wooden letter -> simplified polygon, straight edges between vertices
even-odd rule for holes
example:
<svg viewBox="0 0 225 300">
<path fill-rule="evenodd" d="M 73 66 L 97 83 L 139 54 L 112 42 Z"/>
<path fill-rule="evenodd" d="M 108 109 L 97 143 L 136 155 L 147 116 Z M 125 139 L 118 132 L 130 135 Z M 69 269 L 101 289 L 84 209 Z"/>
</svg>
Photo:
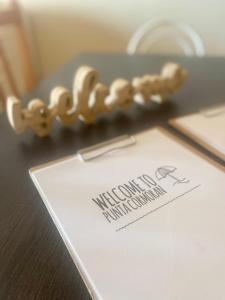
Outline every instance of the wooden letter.
<svg viewBox="0 0 225 300">
<path fill-rule="evenodd" d="M 127 108 L 131 103 L 133 100 L 133 90 L 132 86 L 127 80 L 121 79 L 117 79 L 111 84 L 110 91 L 110 95 L 107 97 L 106 102 L 109 109 L 109 110 L 113 110 L 117 107 Z"/>
<path fill-rule="evenodd" d="M 29 103 L 28 108 L 28 110 L 30 113 L 32 117 L 30 119 L 29 125 L 34 131 L 38 136 L 43 137 L 49 135 L 51 129 L 53 117 L 50 111 L 42 100 L 38 99 L 34 99 Z"/>
<path fill-rule="evenodd" d="M 78 119 L 78 115 L 77 112 L 73 106 L 73 101 L 71 95 L 70 95 L 68 90 L 63 87 L 58 86 L 53 89 L 50 96 L 50 108 L 55 112 L 52 114 L 55 114 L 58 121 L 59 120 L 64 126 L 68 126 L 74 123 Z"/>
<path fill-rule="evenodd" d="M 79 115 L 80 119 L 86 123 L 90 123 L 94 120 L 89 110 L 89 98 L 96 84 L 97 84 L 98 76 L 97 72 L 92 68 L 87 66 L 82 66 L 77 72 L 74 81 L 73 93 L 75 109 Z"/>
<path fill-rule="evenodd" d="M 17 98 L 13 96 L 11 96 L 7 98 L 7 113 L 8 119 L 10 124 L 17 134 L 20 134 L 24 132 L 28 126 L 27 113 L 27 111 L 26 110 L 22 110 L 21 105 L 21 101 Z"/>
</svg>

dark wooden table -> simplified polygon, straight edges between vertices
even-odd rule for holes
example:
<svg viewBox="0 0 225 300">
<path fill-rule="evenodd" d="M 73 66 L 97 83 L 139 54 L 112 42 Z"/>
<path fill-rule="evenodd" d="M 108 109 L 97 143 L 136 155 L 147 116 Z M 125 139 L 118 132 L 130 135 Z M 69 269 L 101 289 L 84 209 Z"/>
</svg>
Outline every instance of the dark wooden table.
<svg viewBox="0 0 225 300">
<path fill-rule="evenodd" d="M 76 124 L 70 129 L 64 129 L 56 124 L 50 137 L 42 139 L 38 138 L 31 132 L 27 132 L 20 136 L 15 135 L 8 123 L 5 115 L 0 115 L 0 136 L 1 140 L 0 153 L 0 299 L 19 299 L 23 300 L 38 299 L 77 299 L 88 300 L 90 297 L 68 252 L 28 174 L 28 169 L 33 166 L 59 158 L 74 153 L 79 149 L 125 133 L 134 133 L 156 125 L 162 125 L 181 137 L 185 138 L 166 125 L 167 119 L 173 117 L 193 112 L 205 106 L 222 102 L 225 98 L 225 59 L 212 57 L 200 58 L 165 57 L 151 56 L 135 56 L 131 57 L 120 54 L 107 55 L 103 54 L 87 54 L 77 57 L 48 79 L 42 82 L 32 94 L 25 97 L 25 102 L 31 97 L 38 97 L 48 101 L 51 88 L 58 84 L 63 85 L 71 89 L 74 72 L 82 63 L 95 67 L 99 72 L 102 82 L 108 84 L 117 77 L 130 79 L 134 76 L 150 73 L 159 72 L 164 63 L 168 61 L 180 62 L 189 72 L 189 78 L 183 89 L 171 99 L 169 103 L 161 107 L 150 103 L 145 107 L 134 105 L 126 112 L 115 112 L 108 116 L 99 118 L 95 125 L 87 126 L 80 123 Z M 191 144 L 225 166 L 224 163 L 199 146 L 187 140 Z"/>
</svg>

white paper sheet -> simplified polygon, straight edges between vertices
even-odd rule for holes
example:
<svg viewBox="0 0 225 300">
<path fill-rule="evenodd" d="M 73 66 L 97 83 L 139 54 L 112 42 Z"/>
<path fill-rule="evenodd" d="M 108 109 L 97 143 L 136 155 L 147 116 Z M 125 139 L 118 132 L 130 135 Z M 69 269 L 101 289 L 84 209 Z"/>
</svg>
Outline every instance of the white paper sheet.
<svg viewBox="0 0 225 300">
<path fill-rule="evenodd" d="M 225 299 L 225 293 L 225 173 L 175 141 L 156 128 L 136 135 L 137 143 L 131 147 L 122 149 L 87 162 L 83 162 L 76 156 L 43 168 L 31 170 L 31 175 L 46 205 L 89 289 L 93 298 L 108 300 L 134 300 L 165 299 L 174 300 Z M 116 207 L 120 212 L 115 214 Z"/>
</svg>

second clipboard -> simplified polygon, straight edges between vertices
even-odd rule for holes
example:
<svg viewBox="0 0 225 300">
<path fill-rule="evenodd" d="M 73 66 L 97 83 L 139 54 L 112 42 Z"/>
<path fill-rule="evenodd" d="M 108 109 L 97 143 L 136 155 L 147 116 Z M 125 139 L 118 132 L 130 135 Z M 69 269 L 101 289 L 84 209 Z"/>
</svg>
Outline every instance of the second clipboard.
<svg viewBox="0 0 225 300">
<path fill-rule="evenodd" d="M 196 113 L 176 118 L 169 120 L 169 124 L 176 129 L 183 133 L 190 138 L 205 148 L 224 161 L 225 161 L 225 104 L 220 105 L 204 109 Z"/>
</svg>

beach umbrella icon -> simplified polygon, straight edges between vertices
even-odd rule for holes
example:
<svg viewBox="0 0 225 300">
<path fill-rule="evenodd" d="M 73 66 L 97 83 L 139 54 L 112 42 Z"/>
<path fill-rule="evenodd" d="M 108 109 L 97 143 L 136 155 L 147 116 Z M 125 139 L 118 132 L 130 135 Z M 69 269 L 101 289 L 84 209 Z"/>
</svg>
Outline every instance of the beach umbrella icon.
<svg viewBox="0 0 225 300">
<path fill-rule="evenodd" d="M 172 166 L 162 166 L 156 170 L 155 175 L 158 180 L 166 179 L 167 178 L 171 178 L 173 181 L 173 185 L 180 184 L 188 183 L 190 181 L 185 178 L 180 179 L 175 176 L 174 173 L 177 169 L 176 167 Z"/>
</svg>

